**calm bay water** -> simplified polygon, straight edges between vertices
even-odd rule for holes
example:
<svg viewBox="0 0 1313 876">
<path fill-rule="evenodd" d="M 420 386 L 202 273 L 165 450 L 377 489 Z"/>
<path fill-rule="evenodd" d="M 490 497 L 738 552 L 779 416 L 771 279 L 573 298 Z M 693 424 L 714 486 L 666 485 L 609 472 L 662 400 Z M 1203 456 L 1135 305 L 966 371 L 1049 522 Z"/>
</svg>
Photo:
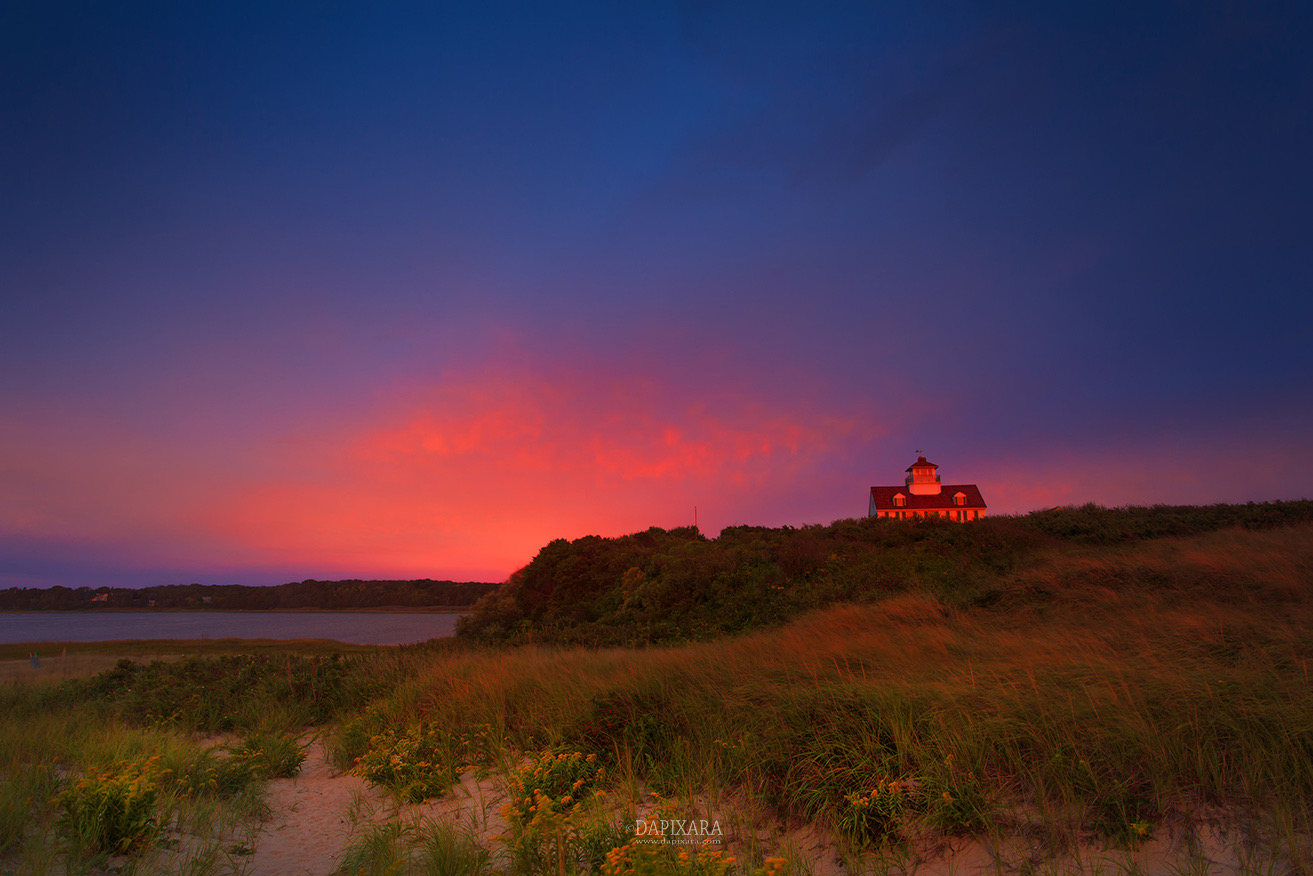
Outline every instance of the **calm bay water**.
<svg viewBox="0 0 1313 876">
<path fill-rule="evenodd" d="M 231 638 L 262 639 L 331 639 L 346 643 L 390 645 L 408 644 L 452 635 L 458 613 L 384 612 L 100 612 L 90 613 L 56 612 L 0 613 L 0 643 L 62 641 L 106 641 L 136 639 L 208 639 Z"/>
</svg>

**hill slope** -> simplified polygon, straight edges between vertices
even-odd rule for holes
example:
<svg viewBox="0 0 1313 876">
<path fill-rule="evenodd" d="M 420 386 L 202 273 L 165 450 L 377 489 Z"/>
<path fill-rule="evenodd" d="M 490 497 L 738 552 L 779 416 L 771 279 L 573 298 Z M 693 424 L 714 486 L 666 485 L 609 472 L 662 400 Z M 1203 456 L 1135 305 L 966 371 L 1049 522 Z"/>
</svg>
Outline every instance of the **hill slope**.
<svg viewBox="0 0 1313 876">
<path fill-rule="evenodd" d="M 908 521 L 861 518 L 799 528 L 732 527 L 712 541 L 691 527 L 667 530 L 657 528 L 617 538 L 588 537 L 553 541 L 503 585 L 479 601 L 457 630 L 460 637 L 489 641 L 547 641 L 605 645 L 624 645 L 700 639 L 772 625 L 811 610 L 842 602 L 875 602 L 901 592 L 916 592 L 950 606 L 987 605 L 999 598 L 1009 575 L 1048 556 L 1084 545 L 1106 545 L 1198 534 L 1226 528 L 1268 529 L 1313 521 L 1313 500 L 1242 505 L 1066 508 L 960 524 L 933 518 Z"/>
</svg>

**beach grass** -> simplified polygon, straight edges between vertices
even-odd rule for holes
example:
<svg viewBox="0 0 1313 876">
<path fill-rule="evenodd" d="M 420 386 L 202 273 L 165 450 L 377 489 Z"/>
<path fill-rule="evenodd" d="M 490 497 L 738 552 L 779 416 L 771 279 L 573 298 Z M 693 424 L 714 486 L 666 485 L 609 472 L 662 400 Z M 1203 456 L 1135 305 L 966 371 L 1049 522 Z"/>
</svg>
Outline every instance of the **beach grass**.
<svg viewBox="0 0 1313 876">
<path fill-rule="evenodd" d="M 840 846 L 859 851 L 913 845 L 930 837 L 1038 837 L 1053 853 L 1094 843 L 1125 849 L 1187 833 L 1200 821 L 1247 838 L 1275 859 L 1306 862 L 1313 795 L 1313 701 L 1307 672 L 1313 652 L 1313 529 L 1295 527 L 1265 532 L 1221 531 L 1191 538 L 1058 550 L 1005 579 L 989 608 L 955 608 L 928 594 L 902 594 L 873 605 L 840 605 L 815 612 L 783 627 L 730 639 L 666 648 L 589 650 L 541 647 L 414 656 L 415 664 L 341 738 L 362 745 L 372 730 L 421 719 L 451 728 L 481 729 L 521 752 L 574 744 L 624 766 L 643 788 L 680 801 L 746 800 L 781 822 L 820 824 Z M 338 753 L 344 766 L 361 752 L 346 743 Z"/>
<path fill-rule="evenodd" d="M 128 785 L 145 771 L 156 777 L 155 817 L 163 826 L 187 817 L 226 830 L 257 807 L 258 771 L 218 793 L 218 761 L 273 734 L 284 740 L 315 725 L 339 769 L 360 771 L 407 800 L 441 795 L 468 772 L 499 776 L 512 802 L 498 836 L 439 834 L 414 822 L 381 818 L 359 829 L 352 853 L 360 867 L 423 873 L 422 854 L 445 855 L 470 872 L 901 872 L 965 844 L 989 851 L 998 872 L 1123 872 L 1150 849 L 1164 861 L 1154 872 L 1309 873 L 1313 823 L 1313 528 L 1307 524 L 1261 531 L 1229 530 L 1127 543 L 1056 545 L 997 579 L 990 600 L 959 600 L 949 585 L 862 604 L 836 604 L 747 635 L 664 647 L 595 649 L 541 645 L 501 648 L 452 640 L 331 657 L 296 647 L 245 655 L 183 656 L 154 664 L 117 663 L 94 677 L 0 685 L 0 861 L 36 863 L 92 855 L 71 848 L 60 796 L 97 769 Z M 716 858 L 640 848 L 629 836 L 650 819 L 718 825 Z M 524 766 L 554 757 L 571 788 L 527 787 Z M 210 793 L 158 775 L 180 775 L 215 777 Z M 218 729 L 234 737 L 226 752 L 203 740 Z M 135 853 L 144 861 L 166 853 L 155 842 Z"/>
</svg>

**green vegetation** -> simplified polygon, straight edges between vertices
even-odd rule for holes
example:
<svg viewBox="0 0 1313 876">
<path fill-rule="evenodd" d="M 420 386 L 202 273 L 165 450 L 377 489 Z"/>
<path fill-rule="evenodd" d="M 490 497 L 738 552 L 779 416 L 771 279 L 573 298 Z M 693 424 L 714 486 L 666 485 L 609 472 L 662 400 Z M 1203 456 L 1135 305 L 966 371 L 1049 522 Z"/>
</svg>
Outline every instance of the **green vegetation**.
<svg viewBox="0 0 1313 876">
<path fill-rule="evenodd" d="M 1067 509 L 969 524 L 857 520 L 798 530 L 732 530 L 718 544 L 687 530 L 549 544 L 459 639 L 341 656 L 289 653 L 121 662 L 91 678 L 0 686 L 0 872 L 91 871 L 121 853 L 141 871 L 170 872 L 207 854 L 218 872 L 241 872 L 245 864 L 223 850 L 257 843 L 262 780 L 298 769 L 308 731 L 320 735 L 332 760 L 405 801 L 489 792 L 498 802 L 478 820 L 444 824 L 403 807 L 356 825 L 341 873 L 807 873 L 817 854 L 854 872 L 893 872 L 971 844 L 1028 873 L 1135 869 L 1141 849 L 1170 855 L 1171 872 L 1212 872 L 1211 859 L 1240 873 L 1307 872 L 1313 863 L 1313 533 L 1308 502 L 1195 509 Z M 643 647 L 576 647 L 550 641 L 599 641 L 627 586 L 658 616 L 616 627 Z M 687 844 L 642 841 L 653 830 L 667 840 L 689 825 L 707 825 Z M 722 550 L 748 564 L 696 580 L 688 568 L 720 569 Z M 677 579 L 721 596 L 695 601 L 668 586 Z M 731 606 L 734 591 L 759 605 Z M 532 644 L 490 645 L 500 636 Z M 230 733 L 221 745 L 202 734 Z"/>
<path fill-rule="evenodd" d="M 58 798 L 61 809 L 60 829 L 69 840 L 74 852 L 83 854 L 124 853 L 135 851 L 150 844 L 161 829 L 157 808 L 157 786 L 147 767 L 141 764 L 125 764 L 117 769 L 105 771 L 92 771 L 76 779 Z"/>
<path fill-rule="evenodd" d="M 351 660 L 337 656 L 315 657 L 231 655 L 212 658 L 187 658 L 169 662 L 157 660 L 145 665 L 123 658 L 113 668 L 88 680 L 73 679 L 32 694 L 25 710 L 44 710 L 60 704 L 77 707 L 92 704 L 110 715 L 130 723 L 161 726 L 170 724 L 193 732 L 212 733 L 253 729 L 298 727 L 323 723 L 335 714 L 342 706 L 365 693 L 352 690 Z"/>
<path fill-rule="evenodd" d="M 334 872 L 335 876 L 488 876 L 492 871 L 492 854 L 467 833 L 450 824 L 422 819 L 415 823 L 395 821 L 367 824 L 346 850 L 338 867 Z"/>
<path fill-rule="evenodd" d="M 458 780 L 461 760 L 456 756 L 452 736 L 442 725 L 421 722 L 413 727 L 400 729 L 390 728 L 368 739 L 368 749 L 354 759 L 356 771 L 369 781 L 392 792 L 403 801 L 416 803 L 445 794 Z"/>
<path fill-rule="evenodd" d="M 221 838 L 253 834 L 263 809 L 261 786 L 265 780 L 296 775 L 307 754 L 300 740 L 309 727 L 327 722 L 352 705 L 375 694 L 356 685 L 365 679 L 353 673 L 357 660 L 336 656 L 299 656 L 291 653 L 189 658 L 140 664 L 125 658 L 98 675 L 50 684 L 13 684 L 0 692 L 0 833 L 3 872 L 47 873 L 57 858 L 71 872 L 93 872 L 123 854 L 135 860 L 154 856 L 166 872 L 175 868 L 179 846 L 194 835 L 211 838 L 188 849 L 191 859 L 232 857 L 246 842 L 221 843 Z M 209 735 L 223 730 L 235 739 L 223 744 Z"/>
<path fill-rule="evenodd" d="M 626 839 L 606 820 L 604 807 L 599 805 L 605 771 L 594 754 L 558 749 L 544 752 L 512 774 L 507 789 L 510 800 L 502 810 L 508 825 L 508 851 L 514 870 L 527 873 L 580 872 L 598 872 L 607 852 Z"/>
<path fill-rule="evenodd" d="M 953 607 L 984 606 L 1001 596 L 1008 576 L 1057 548 L 1094 544 L 1113 545 L 1234 528 L 1261 530 L 1313 521 L 1313 500 L 1242 505 L 1136 507 L 1111 510 L 1093 506 L 1054 509 L 1018 518 L 996 516 L 963 526 L 937 517 L 912 521 L 864 518 L 799 528 L 731 527 L 712 541 L 691 527 L 668 530 L 656 528 L 618 538 L 590 536 L 571 541 L 556 539 L 458 623 L 459 637 L 495 643 L 548 643 L 633 646 L 657 642 L 695 641 L 775 625 L 808 611 L 841 602 L 873 603 L 899 593 L 922 593 Z"/>
<path fill-rule="evenodd" d="M 140 662 L 150 659 L 174 660 L 186 656 L 198 657 L 232 655 L 322 656 L 372 654 L 380 651 L 380 646 L 344 643 L 333 640 L 285 640 L 219 638 L 183 640 L 117 640 L 109 642 L 70 642 L 42 643 L 35 648 L 43 659 L 65 660 L 72 665 L 65 670 L 68 676 L 90 674 L 106 669 L 128 656 Z M 0 660 L 20 660 L 26 663 L 34 648 L 34 643 L 0 643 Z M 90 672 L 80 671 L 89 666 L 95 668 Z"/>
<path fill-rule="evenodd" d="M 584 743 L 608 752 L 618 781 L 657 791 L 693 819 L 738 810 L 748 820 L 827 825 L 839 847 L 854 855 L 876 848 L 911 847 L 936 836 L 1033 837 L 1054 854 L 1088 841 L 1128 849 L 1157 836 L 1190 836 L 1203 816 L 1249 833 L 1274 857 L 1305 860 L 1313 795 L 1313 699 L 1306 676 L 1313 651 L 1313 527 L 1305 525 L 1257 533 L 1226 530 L 1189 538 L 1056 550 L 1001 579 L 989 605 L 962 607 L 925 594 L 903 593 L 876 604 L 832 606 L 777 629 L 737 638 L 664 649 L 587 651 L 531 646 L 495 655 L 452 652 L 376 705 L 376 721 L 401 721 L 420 702 L 443 722 L 486 721 L 519 749 Z"/>
</svg>

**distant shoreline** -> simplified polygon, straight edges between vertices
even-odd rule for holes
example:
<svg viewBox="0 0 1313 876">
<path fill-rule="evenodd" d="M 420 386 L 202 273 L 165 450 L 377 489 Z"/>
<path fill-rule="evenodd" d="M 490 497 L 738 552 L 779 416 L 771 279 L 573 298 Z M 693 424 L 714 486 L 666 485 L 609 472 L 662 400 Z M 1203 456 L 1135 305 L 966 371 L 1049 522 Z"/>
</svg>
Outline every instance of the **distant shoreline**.
<svg viewBox="0 0 1313 876">
<path fill-rule="evenodd" d="M 326 613 L 431 613 L 435 614 L 468 613 L 474 606 L 435 607 L 380 606 L 381 607 L 335 609 L 303 607 L 297 608 L 262 609 L 216 608 L 204 607 L 181 608 L 175 607 L 43 609 L 0 609 L 0 614 L 141 614 L 164 613 L 242 613 L 257 614 Z"/>
<path fill-rule="evenodd" d="M 88 612 L 285 612 L 458 612 L 471 610 L 476 603 L 502 585 L 489 582 L 456 582 L 427 579 L 318 581 L 309 579 L 266 587 L 242 585 L 160 585 L 138 588 L 103 587 L 70 589 L 66 587 L 0 589 L 0 612 L 53 612 L 83 615 Z"/>
</svg>

